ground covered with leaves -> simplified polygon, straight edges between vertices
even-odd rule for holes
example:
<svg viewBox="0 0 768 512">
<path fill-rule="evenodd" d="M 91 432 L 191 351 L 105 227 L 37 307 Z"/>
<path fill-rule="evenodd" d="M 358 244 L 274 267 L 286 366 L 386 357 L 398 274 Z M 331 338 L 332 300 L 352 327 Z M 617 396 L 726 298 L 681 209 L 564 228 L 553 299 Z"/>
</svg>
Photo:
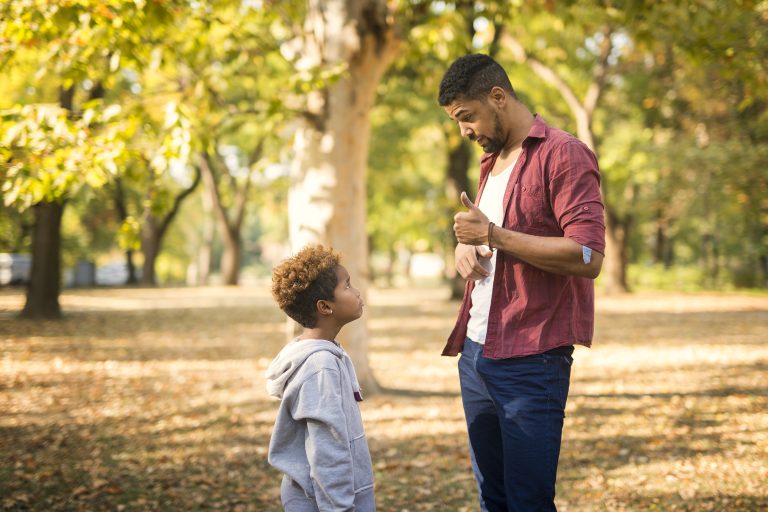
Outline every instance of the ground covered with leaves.
<svg viewBox="0 0 768 512">
<path fill-rule="evenodd" d="M 265 396 L 264 369 L 284 341 L 285 322 L 266 288 L 230 288 L 105 289 L 66 291 L 61 300 L 66 316 L 60 321 L 26 321 L 15 318 L 24 301 L 21 290 L 0 290 L 0 508 L 12 510 L 196 510 L 279 511 L 279 476 L 265 461 L 276 404 Z M 618 297 L 599 297 L 594 348 L 576 350 L 559 473 L 557 502 L 560 511 L 751 511 L 768 509 L 768 296 L 740 294 L 644 294 Z M 385 391 L 361 403 L 376 473 L 378 508 L 382 511 L 475 511 L 478 507 L 467 454 L 465 432 L 454 359 L 438 356 L 458 308 L 443 289 L 371 290 L 366 314 L 371 335 L 370 363 Z"/>
</svg>

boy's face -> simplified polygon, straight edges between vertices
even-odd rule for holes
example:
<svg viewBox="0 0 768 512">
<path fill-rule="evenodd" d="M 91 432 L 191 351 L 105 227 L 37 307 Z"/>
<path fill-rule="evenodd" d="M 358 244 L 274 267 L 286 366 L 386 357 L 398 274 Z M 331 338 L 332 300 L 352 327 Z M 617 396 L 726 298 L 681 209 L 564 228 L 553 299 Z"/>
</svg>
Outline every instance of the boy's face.
<svg viewBox="0 0 768 512">
<path fill-rule="evenodd" d="M 358 290 L 351 285 L 349 272 L 340 264 L 336 269 L 338 283 L 334 291 L 334 298 L 330 302 L 334 316 L 342 325 L 352 321 L 358 318 L 362 315 L 364 305 Z"/>
</svg>

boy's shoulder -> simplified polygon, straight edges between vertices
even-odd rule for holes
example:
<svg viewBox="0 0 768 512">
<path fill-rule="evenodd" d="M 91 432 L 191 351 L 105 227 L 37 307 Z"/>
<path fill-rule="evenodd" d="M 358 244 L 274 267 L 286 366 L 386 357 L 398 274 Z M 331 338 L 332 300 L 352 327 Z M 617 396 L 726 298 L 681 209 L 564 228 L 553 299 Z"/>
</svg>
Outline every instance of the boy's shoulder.
<svg viewBox="0 0 768 512">
<path fill-rule="evenodd" d="M 303 365 L 307 370 L 315 369 L 317 370 L 325 368 L 330 369 L 338 369 L 341 361 L 340 357 L 330 350 L 318 350 L 309 355 L 304 362 Z"/>
<path fill-rule="evenodd" d="M 303 385 L 306 381 L 317 377 L 325 372 L 331 372 L 334 374 L 340 374 L 342 371 L 342 363 L 339 357 L 331 351 L 321 350 L 311 354 L 306 358 L 297 372 L 295 379 L 296 384 Z"/>
</svg>

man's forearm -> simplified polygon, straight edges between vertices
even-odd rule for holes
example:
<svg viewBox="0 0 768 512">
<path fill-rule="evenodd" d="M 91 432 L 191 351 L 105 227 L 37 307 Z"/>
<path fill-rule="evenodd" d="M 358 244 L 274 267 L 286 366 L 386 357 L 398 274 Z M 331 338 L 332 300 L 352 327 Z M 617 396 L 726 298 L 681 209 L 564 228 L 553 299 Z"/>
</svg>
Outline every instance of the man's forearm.
<svg viewBox="0 0 768 512">
<path fill-rule="evenodd" d="M 590 263 L 584 263 L 583 259 L 582 246 L 572 239 L 563 237 L 546 237 L 527 234 L 509 230 L 494 226 L 491 242 L 493 247 L 517 258 L 542 270 L 556 274 L 586 277 L 593 279 L 599 275 L 604 255 L 593 251 Z"/>
</svg>

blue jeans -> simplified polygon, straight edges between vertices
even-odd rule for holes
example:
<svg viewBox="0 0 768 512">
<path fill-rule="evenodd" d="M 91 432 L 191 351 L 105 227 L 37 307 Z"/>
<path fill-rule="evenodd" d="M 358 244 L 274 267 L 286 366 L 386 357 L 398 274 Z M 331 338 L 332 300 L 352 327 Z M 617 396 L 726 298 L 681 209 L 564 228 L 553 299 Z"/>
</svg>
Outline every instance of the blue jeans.
<svg viewBox="0 0 768 512">
<path fill-rule="evenodd" d="M 556 511 L 554 501 L 556 476 L 572 361 L 571 356 L 542 354 L 517 358 L 495 360 L 482 357 L 483 346 L 467 338 L 458 365 L 462 398 L 468 429 L 471 461 L 480 496 L 481 510 L 489 512 L 536 511 Z"/>
</svg>

